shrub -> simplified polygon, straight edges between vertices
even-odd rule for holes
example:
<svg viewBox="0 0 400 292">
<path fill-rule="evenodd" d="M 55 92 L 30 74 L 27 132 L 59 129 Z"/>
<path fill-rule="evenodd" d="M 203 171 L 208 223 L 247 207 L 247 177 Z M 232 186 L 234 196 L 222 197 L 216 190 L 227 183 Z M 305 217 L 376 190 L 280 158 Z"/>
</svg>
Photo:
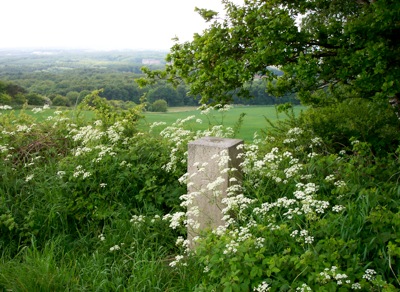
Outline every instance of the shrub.
<svg viewBox="0 0 400 292">
<path fill-rule="evenodd" d="M 139 132 L 135 127 L 140 115 L 138 111 L 116 111 L 95 94 L 84 101 L 96 112 L 96 120 L 70 120 L 68 113 L 56 112 L 41 123 L 23 111 L 17 115 L 14 111 L 0 115 L 0 158 L 3 163 L 0 173 L 0 245 L 2 252 L 0 267 L 0 285 L 1 289 L 28 290 L 97 290 L 244 291 L 310 291 L 343 291 L 353 289 L 395 291 L 400 288 L 400 221 L 399 162 L 400 148 L 377 156 L 371 143 L 351 138 L 340 151 L 316 135 L 314 130 L 301 127 L 304 120 L 292 118 L 280 122 L 265 132 L 266 136 L 244 145 L 242 186 L 234 186 L 229 189 L 224 212 L 226 224 L 215 230 L 201 234 L 194 249 L 189 250 L 185 232 L 187 223 L 175 219 L 185 219 L 186 194 L 185 175 L 186 169 L 187 143 L 202 136 L 233 137 L 234 129 L 211 125 L 213 118 L 207 117 L 211 127 L 205 131 L 191 131 L 191 123 L 202 122 L 192 116 L 178 121 L 162 130 L 158 136 Z M 166 228 L 176 226 L 183 223 L 177 230 Z M 227 107 L 217 109 L 223 114 Z M 46 111 L 37 107 L 34 112 Z M 157 122 L 150 129 L 161 125 Z"/>
<path fill-rule="evenodd" d="M 44 97 L 38 94 L 34 93 L 30 93 L 26 95 L 26 99 L 27 99 L 29 105 L 33 105 L 42 106 L 47 103 L 47 99 Z"/>
<path fill-rule="evenodd" d="M 384 155 L 388 152 L 392 152 L 396 150 L 400 140 L 398 133 L 400 129 L 400 122 L 390 104 L 384 101 L 379 102 L 362 99 L 348 99 L 340 103 L 328 107 L 314 108 L 308 109 L 301 117 L 301 126 L 311 130 L 328 144 L 332 146 L 334 150 L 339 151 L 345 147 L 349 147 L 351 138 L 354 138 L 361 141 L 369 143 L 373 152 L 379 155 Z"/>
<path fill-rule="evenodd" d="M 227 206 L 223 211 L 226 224 L 210 232 L 202 234 L 196 242 L 196 248 L 191 251 L 186 250 L 189 259 L 194 259 L 195 265 L 190 268 L 203 270 L 203 276 L 195 289 L 199 291 L 265 291 L 270 290 L 331 291 L 357 289 L 395 291 L 399 286 L 400 265 L 397 260 L 399 247 L 398 237 L 400 230 L 399 159 L 390 153 L 382 157 L 375 157 L 368 143 L 355 140 L 348 142 L 349 146 L 338 153 L 329 153 L 330 146 L 311 131 L 297 127 L 289 128 L 300 121 L 290 120 L 277 126 L 263 139 L 246 146 L 242 167 L 244 172 L 242 188 L 232 187 L 225 202 Z M 172 265 L 187 264 L 184 257 L 178 257 Z M 171 226 L 176 226 L 178 216 L 171 215 Z M 190 200 L 191 194 L 182 198 Z M 181 205 L 186 206 L 187 202 L 183 201 Z"/>
<path fill-rule="evenodd" d="M 52 101 L 52 105 L 55 106 L 70 106 L 70 102 L 68 98 L 64 96 L 58 95 L 54 97 Z"/>
<path fill-rule="evenodd" d="M 1 93 L 0 91 L 0 105 L 10 105 L 12 101 L 12 100 L 11 96 L 6 93 Z"/>
<path fill-rule="evenodd" d="M 161 99 L 155 101 L 150 105 L 149 110 L 149 111 L 156 112 L 167 112 L 168 105 L 166 101 Z"/>
</svg>

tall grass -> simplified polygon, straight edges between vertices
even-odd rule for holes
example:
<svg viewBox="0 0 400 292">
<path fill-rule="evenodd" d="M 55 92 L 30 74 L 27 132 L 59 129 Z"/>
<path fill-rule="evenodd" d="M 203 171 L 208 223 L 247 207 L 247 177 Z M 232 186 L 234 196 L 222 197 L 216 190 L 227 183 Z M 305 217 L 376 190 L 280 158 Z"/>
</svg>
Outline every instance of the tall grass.
<svg viewBox="0 0 400 292">
<path fill-rule="evenodd" d="M 400 288 L 400 232 L 399 151 L 376 157 L 369 143 L 352 139 L 349 146 L 339 152 L 309 129 L 302 128 L 301 119 L 282 119 L 269 129 L 267 136 L 252 140 L 254 132 L 265 129 L 266 119 L 277 121 L 274 108 L 256 107 L 236 107 L 227 112 L 215 110 L 207 115 L 191 111 L 162 114 L 146 114 L 146 121 L 130 119 L 130 115 L 109 114 L 110 108 L 105 107 L 90 113 L 95 117 L 84 117 L 48 110 L 31 115 L 1 112 L 0 119 L 0 253 L 0 290 L 11 291 L 266 291 L 270 290 L 303 291 L 342 291 L 361 288 L 367 291 L 395 291 Z M 225 211 L 230 223 L 216 231 L 202 235 L 194 252 L 187 249 L 185 222 L 176 219 L 184 219 L 186 191 L 185 183 L 187 143 L 197 137 L 213 134 L 223 137 L 231 135 L 241 112 L 248 112 L 237 137 L 248 139 L 244 149 L 242 186 L 229 194 L 229 208 Z M 163 120 L 167 125 L 150 128 L 151 122 Z M 194 119 L 185 119 L 193 113 Z"/>
</svg>

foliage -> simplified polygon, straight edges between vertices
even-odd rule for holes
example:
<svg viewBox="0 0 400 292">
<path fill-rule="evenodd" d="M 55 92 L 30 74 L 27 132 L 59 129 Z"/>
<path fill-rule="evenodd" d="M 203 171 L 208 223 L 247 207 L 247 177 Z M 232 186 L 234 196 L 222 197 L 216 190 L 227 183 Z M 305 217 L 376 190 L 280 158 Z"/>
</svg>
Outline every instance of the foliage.
<svg viewBox="0 0 400 292">
<path fill-rule="evenodd" d="M 30 94 L 26 95 L 26 99 L 29 105 L 38 106 L 42 106 L 47 103 L 47 99 L 44 97 L 38 94 L 34 93 L 28 93 Z"/>
<path fill-rule="evenodd" d="M 226 224 L 202 235 L 196 241 L 196 248 L 186 253 L 188 258 L 193 258 L 204 274 L 201 281 L 196 287 L 196 291 L 275 291 L 279 290 L 322 291 L 341 291 L 353 289 L 363 289 L 369 291 L 394 291 L 399 288 L 400 265 L 396 258 L 400 228 L 399 182 L 400 178 L 398 152 L 379 158 L 374 156 L 368 143 L 355 140 L 338 154 L 330 153 L 323 140 L 307 130 L 295 126 L 299 120 L 290 120 L 276 126 L 266 137 L 245 146 L 242 167 L 244 173 L 242 187 L 234 186 L 228 190 L 228 196 L 224 201 L 226 208 L 222 209 Z M 182 206 L 186 206 L 195 194 L 182 197 Z M 170 226 L 175 227 L 181 223 L 173 214 Z M 185 264 L 185 258 L 178 257 L 175 264 Z"/>
<path fill-rule="evenodd" d="M 163 100 L 164 99 L 160 99 L 155 101 L 150 105 L 149 110 L 149 111 L 156 112 L 167 112 L 168 106 L 167 101 Z"/>
<path fill-rule="evenodd" d="M 4 93 L 0 93 L 0 104 L 3 105 L 7 105 L 11 104 L 12 99 L 11 96 L 7 95 L 9 94 Z"/>
<path fill-rule="evenodd" d="M 56 98 L 55 105 L 77 106 L 90 91 L 103 89 L 99 95 L 109 100 L 118 100 L 139 104 L 141 96 L 147 93 L 149 101 L 153 102 L 157 99 L 165 99 L 170 106 L 181 106 L 188 105 L 197 106 L 199 97 L 189 95 L 187 85 L 181 84 L 176 88 L 164 83 L 155 84 L 141 89 L 135 81 L 144 76 L 140 70 L 143 58 L 159 59 L 162 65 L 150 69 L 163 68 L 166 52 L 107 52 L 51 51 L 52 54 L 36 56 L 34 52 L 5 51 L 0 53 L 0 62 L 7 64 L 0 72 L 0 80 L 7 92 L 12 98 L 11 105 L 22 105 L 26 102 L 25 94 L 33 93 L 50 98 L 52 102 Z M 261 81 L 249 87 L 250 94 L 255 98 L 248 102 L 238 101 L 239 103 L 254 104 L 273 104 L 279 101 L 265 93 L 265 83 Z M 4 87 L 0 85 L 0 93 Z"/>
<path fill-rule="evenodd" d="M 135 127 L 137 121 L 141 118 L 141 114 L 142 106 L 136 106 L 125 109 L 121 107 L 115 107 L 113 102 L 109 102 L 104 98 L 100 97 L 101 90 L 97 90 L 87 95 L 79 106 L 80 110 L 84 109 L 88 109 L 94 111 L 96 115 L 96 118 L 100 120 L 104 126 L 110 126 L 115 123 L 123 120 L 127 120 L 130 122 L 129 129 L 133 131 Z"/>
<path fill-rule="evenodd" d="M 200 9 L 199 12 L 210 25 L 200 34 L 195 34 L 192 41 L 181 43 L 177 42 L 172 48 L 166 60 L 168 61 L 165 71 L 145 71 L 149 78 L 162 78 L 176 84 L 180 79 L 190 85 L 190 95 L 201 95 L 203 103 L 212 102 L 223 103 L 232 102 L 232 94 L 236 92 L 243 97 L 249 96 L 245 85 L 261 76 L 269 81 L 268 91 L 277 97 L 294 91 L 303 103 L 316 105 L 330 103 L 343 100 L 348 97 L 387 100 L 391 98 L 399 99 L 400 86 L 399 55 L 399 1 L 391 0 L 363 1 L 330 1 L 320 0 L 308 1 L 304 0 L 296 1 L 276 0 L 272 1 L 250 0 L 239 5 L 229 1 L 222 1 L 225 6 L 225 14 L 223 18 L 210 11 Z M 285 74 L 278 78 L 274 71 L 269 70 L 269 66 L 276 66 Z"/>
<path fill-rule="evenodd" d="M 56 95 L 52 100 L 52 105 L 55 106 L 70 106 L 70 102 L 68 98 L 60 95 Z"/>
<path fill-rule="evenodd" d="M 386 155 L 395 151 L 399 144 L 399 139 L 400 121 L 389 104 L 383 101 L 373 101 L 362 99 L 348 99 L 344 101 L 334 105 L 316 108 L 312 108 L 304 112 L 301 118 L 301 127 L 310 129 L 332 147 L 332 151 L 338 152 L 345 147 L 350 147 L 351 139 L 367 142 L 371 147 L 372 152 L 376 155 Z"/>
<path fill-rule="evenodd" d="M 156 123 L 141 132 L 136 128 L 140 112 L 123 111 L 112 106 L 94 91 L 83 103 L 97 113 L 94 120 L 81 119 L 78 111 L 71 120 L 69 112 L 56 111 L 41 122 L 37 117 L 46 114 L 48 106 L 31 109 L 33 115 L 28 115 L 26 108 L 17 114 L 9 107 L 0 107 L 0 156 L 3 166 L 0 170 L 0 246 L 2 253 L 0 264 L 0 288 L 4 290 L 44 290 L 213 291 L 309 291 L 343 291 L 353 289 L 372 291 L 397 291 L 400 287 L 400 227 L 399 148 L 386 147 L 387 153 L 374 154 L 377 143 L 354 138 L 339 151 L 332 152 L 334 142 L 316 136 L 314 130 L 303 128 L 310 122 L 306 112 L 301 118 L 292 117 L 276 123 L 265 132 L 265 136 L 244 145 L 241 167 L 243 171 L 242 187 L 235 185 L 229 190 L 224 209 L 226 225 L 200 235 L 193 250 L 188 250 L 185 223 L 185 205 L 192 194 L 186 194 L 187 143 L 202 136 L 233 137 L 238 129 L 223 127 L 229 106 L 216 105 L 212 108 L 202 108 L 201 113 L 208 125 L 207 130 L 198 130 L 193 125 L 204 121 L 192 116 L 179 120 L 155 134 L 151 133 L 162 124 Z M 361 103 L 359 109 L 370 110 L 368 103 Z M 313 109 L 309 117 L 324 114 Z M 378 118 L 372 127 L 377 127 L 382 124 Z M 290 113 L 287 105 L 278 107 Z M 243 122 L 239 116 L 237 127 Z M 321 122 L 321 133 L 326 126 Z"/>
</svg>

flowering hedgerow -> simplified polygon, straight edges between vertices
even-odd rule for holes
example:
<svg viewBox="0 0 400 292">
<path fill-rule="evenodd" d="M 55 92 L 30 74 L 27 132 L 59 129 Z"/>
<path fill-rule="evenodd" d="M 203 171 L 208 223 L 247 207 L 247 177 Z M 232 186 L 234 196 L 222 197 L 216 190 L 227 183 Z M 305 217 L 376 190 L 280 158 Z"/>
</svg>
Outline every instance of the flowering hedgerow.
<svg viewBox="0 0 400 292">
<path fill-rule="evenodd" d="M 337 291 L 355 290 L 375 291 L 394 291 L 400 287 L 399 277 L 400 245 L 399 239 L 400 221 L 398 158 L 400 150 L 385 157 L 374 157 L 369 144 L 354 138 L 350 143 L 351 147 L 331 154 L 323 141 L 301 125 L 294 122 L 263 138 L 255 137 L 253 142 L 241 145 L 241 180 L 232 175 L 237 169 L 227 168 L 228 153 L 222 152 L 212 158 L 219 162 L 221 176 L 209 182 L 202 188 L 186 194 L 186 187 L 193 187 L 187 172 L 187 142 L 206 136 L 233 137 L 236 130 L 215 124 L 210 109 L 202 108 L 210 127 L 204 131 L 192 131 L 189 123 L 203 123 L 193 117 L 183 119 L 164 129 L 156 137 L 138 131 L 135 126 L 136 115 L 110 114 L 111 109 L 101 100 L 97 100 L 101 106 L 94 121 L 83 122 L 71 119 L 64 113 L 58 111 L 41 123 L 23 114 L 16 118 L 13 113 L 1 115 L 0 156 L 3 166 L 0 171 L 2 177 L 0 214 L 1 242 L 9 242 L 16 255 L 19 251 L 18 243 L 28 245 L 31 240 L 44 241 L 60 234 L 66 234 L 73 239 L 92 238 L 93 246 L 85 247 L 92 252 L 90 259 L 102 252 L 110 265 L 119 261 L 127 272 L 125 284 L 133 279 L 131 275 L 137 271 L 133 257 L 140 253 L 138 246 L 156 246 L 158 241 L 168 246 L 167 240 L 177 244 L 183 253 L 167 256 L 163 265 L 178 275 L 188 270 L 191 276 L 200 275 L 191 289 L 199 291 Z M 194 197 L 205 194 L 210 195 L 210 201 L 220 199 L 224 224 L 189 240 L 186 233 L 188 227 L 195 228 L 200 211 L 193 206 Z M 208 162 L 202 161 L 195 165 L 199 172 L 206 172 Z M 220 188 L 227 180 L 230 186 L 223 198 Z M 228 107 L 216 106 L 216 110 L 224 114 Z M 33 112 L 40 114 L 48 108 L 36 108 Z M 166 232 L 167 223 L 174 230 Z M 156 123 L 150 129 L 163 125 Z"/>
<path fill-rule="evenodd" d="M 380 210 L 383 201 L 375 197 L 371 204 L 376 188 L 370 181 L 363 181 L 363 171 L 356 175 L 359 181 L 355 181 L 352 166 L 366 163 L 368 158 L 360 155 L 360 147 L 369 147 L 361 143 L 353 143 L 354 148 L 337 154 L 328 154 L 321 139 L 298 127 L 293 127 L 279 137 L 268 136 L 264 139 L 255 139 L 254 143 L 242 145 L 243 149 L 241 168 L 243 172 L 242 187 L 236 184 L 227 191 L 227 198 L 221 200 L 226 207 L 222 210 L 225 224 L 208 233 L 195 238 L 195 249 L 183 248 L 184 254 L 202 264 L 205 277 L 197 289 L 201 291 L 248 291 L 291 290 L 302 291 L 352 289 L 377 290 L 394 288 L 396 272 L 386 258 L 377 260 L 375 255 L 387 249 L 387 245 L 397 239 L 400 225 L 397 219 L 393 230 L 390 226 L 381 226 L 371 221 L 372 210 Z M 208 184 L 207 189 L 193 192 L 181 197 L 183 207 L 191 206 L 186 211 L 166 216 L 172 228 L 178 228 L 182 223 L 185 228 L 191 228 L 195 223 L 190 221 L 195 218 L 192 203 L 194 197 L 211 191 L 214 195 L 218 192 L 221 176 Z M 180 254 L 172 264 L 185 263 L 185 258 Z M 364 246 L 369 240 L 382 242 L 374 245 Z M 177 160 L 172 151 L 170 166 Z M 385 240 L 379 239 L 379 234 L 385 234 Z M 188 182 L 186 174 L 181 181 Z M 390 211 L 399 214 L 395 207 Z M 220 173 L 228 172 L 225 168 Z M 372 235 L 368 230 L 375 230 Z"/>
</svg>

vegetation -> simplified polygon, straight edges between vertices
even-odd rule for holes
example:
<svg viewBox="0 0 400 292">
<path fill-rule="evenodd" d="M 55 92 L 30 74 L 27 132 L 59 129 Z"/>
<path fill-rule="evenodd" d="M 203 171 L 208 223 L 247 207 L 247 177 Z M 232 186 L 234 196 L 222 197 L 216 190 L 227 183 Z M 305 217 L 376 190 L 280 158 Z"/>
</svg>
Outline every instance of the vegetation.
<svg viewBox="0 0 400 292">
<path fill-rule="evenodd" d="M 363 1 L 249 0 L 239 6 L 225 0 L 226 19 L 219 19 L 214 11 L 197 9 L 211 25 L 201 34 L 195 35 L 193 41 L 174 45 L 168 57 L 166 67 L 143 69 L 150 79 L 137 79 L 143 87 L 139 100 L 107 98 L 103 95 L 113 87 L 93 88 L 86 87 L 54 95 L 39 93 L 32 89 L 37 80 L 28 86 L 15 74 L 12 81 L 0 82 L 0 217 L 0 289 L 16 291 L 305 291 L 399 291 L 400 287 L 400 118 L 397 106 L 399 97 L 399 2 L 390 0 Z M 213 230 L 205 230 L 190 243 L 187 239 L 187 228 L 196 223 L 196 210 L 191 203 L 195 196 L 205 194 L 204 189 L 188 194 L 187 151 L 189 142 L 204 136 L 237 138 L 246 124 L 246 116 L 238 115 L 234 123 L 228 118 L 231 107 L 228 103 L 263 86 L 276 95 L 284 95 L 287 101 L 296 97 L 309 106 L 298 114 L 289 103 L 276 106 L 278 114 L 285 114 L 285 119 L 258 118 L 258 123 L 265 120 L 268 126 L 241 147 L 241 182 L 232 176 L 226 197 L 222 199 L 225 224 Z M 182 116 L 172 123 L 155 122 L 146 127 L 143 111 L 159 104 L 182 105 L 189 96 L 198 97 L 202 103 L 198 115 Z M 217 186 L 224 180 L 221 176 L 206 185 L 214 198 L 221 194 Z M 49 104 L 55 101 L 61 105 L 74 105 L 74 111 L 49 111 Z M 48 76 L 59 90 L 64 87 L 58 73 Z M 224 168 L 215 172 L 234 174 L 236 169 Z M 226 163 L 226 154 L 222 151 L 215 159 Z M 14 111 L 12 106 L 23 104 L 22 110 Z M 32 108 L 25 104 L 42 104 L 46 105 Z M 81 87 L 85 79 L 81 77 L 77 84 Z"/>
<path fill-rule="evenodd" d="M 141 89 L 135 81 L 144 76 L 140 69 L 148 59 L 158 61 L 159 65 L 151 65 L 151 69 L 164 68 L 166 52 L 146 52 L 124 51 L 107 52 L 63 51 L 0 51 L 0 104 L 11 104 L 15 106 L 21 106 L 26 102 L 31 105 L 38 105 L 51 104 L 57 106 L 75 106 L 81 102 L 86 95 L 93 91 L 102 89 L 100 95 L 108 100 L 140 104 L 145 95 L 146 101 L 150 104 L 160 99 L 165 100 L 169 107 L 180 106 L 198 106 L 198 99 L 188 94 L 187 85 L 183 84 L 176 87 L 161 82 Z M 279 100 L 265 92 L 265 82 L 260 80 L 251 89 L 252 99 L 245 103 L 249 104 L 269 105 L 286 102 L 294 99 L 288 98 Z M 237 103 L 244 103 L 237 98 Z"/>
<path fill-rule="evenodd" d="M 298 98 L 305 104 L 324 105 L 342 101 L 348 98 L 360 98 L 386 100 L 391 99 L 399 105 L 400 82 L 399 63 L 400 2 L 395 0 L 359 1 L 328 1 L 322 0 L 308 1 L 304 0 L 296 1 L 276 0 L 272 1 L 250 0 L 239 6 L 224 0 L 226 15 L 222 20 L 217 13 L 204 9 L 198 9 L 199 14 L 211 25 L 201 34 L 195 34 L 192 41 L 181 43 L 177 40 L 167 57 L 168 63 L 165 70 L 152 71 L 147 69 L 145 73 L 152 79 L 159 77 L 175 84 L 181 80 L 189 84 L 191 95 L 200 95 L 203 103 L 211 102 L 222 103 L 231 102 L 234 92 L 245 97 L 249 95 L 248 86 L 253 80 L 261 78 L 268 80 L 268 91 L 271 95 L 278 96 L 295 92 Z M 279 68 L 284 74 L 278 77 L 276 70 L 271 70 L 271 66 Z"/>
<path fill-rule="evenodd" d="M 394 291 L 400 287 L 398 280 L 400 268 L 399 215 L 399 148 L 376 157 L 373 150 L 379 143 L 373 140 L 366 142 L 354 138 L 338 152 L 334 142 L 326 142 L 308 129 L 308 113 L 302 113 L 298 119 L 287 110 L 288 118 L 274 124 L 262 137 L 245 144 L 242 187 L 229 194 L 228 224 L 217 232 L 206 233 L 199 239 L 195 250 L 188 251 L 185 225 L 178 227 L 184 210 L 186 159 L 187 142 L 202 136 L 233 137 L 239 130 L 221 125 L 228 108 L 203 109 L 202 114 L 210 122 L 206 130 L 195 130 L 191 124 L 203 122 L 192 116 L 177 121 L 156 134 L 150 134 L 159 123 L 139 132 L 140 108 L 117 111 L 94 91 L 80 106 L 80 110 L 91 109 L 96 115 L 91 121 L 77 113 L 52 111 L 53 115 L 46 115 L 47 107 L 32 109 L 33 116 L 22 111 L 17 114 L 3 105 L 0 117 L 1 133 L 1 188 L 0 243 L 2 251 L 0 266 L 0 288 L 17 290 L 146 290 L 199 291 L 222 290 L 259 291 L 283 289 L 324 290 L 354 289 Z M 34 115 L 48 117 L 39 120 Z"/>
</svg>

